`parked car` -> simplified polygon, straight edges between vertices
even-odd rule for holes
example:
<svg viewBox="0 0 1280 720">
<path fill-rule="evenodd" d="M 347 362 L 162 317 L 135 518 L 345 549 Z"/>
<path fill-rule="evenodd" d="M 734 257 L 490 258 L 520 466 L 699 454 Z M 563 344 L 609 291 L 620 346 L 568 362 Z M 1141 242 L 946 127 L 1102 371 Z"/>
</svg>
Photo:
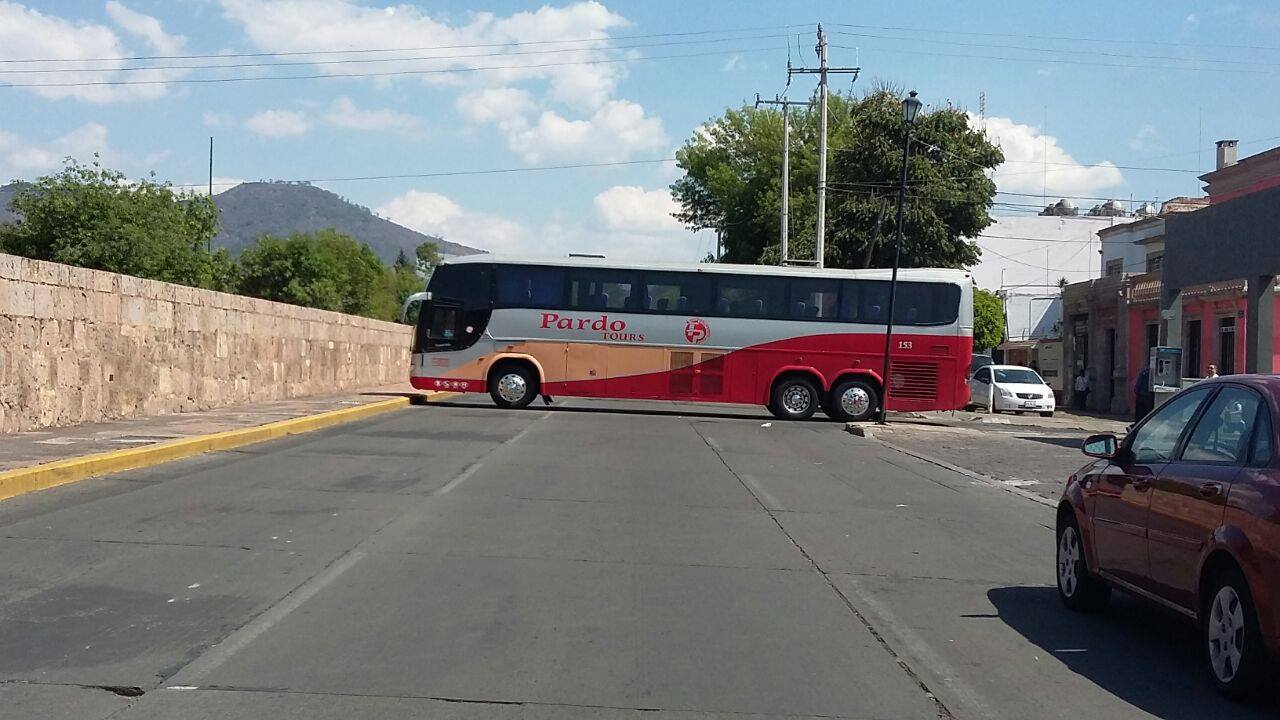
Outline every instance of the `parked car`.
<svg viewBox="0 0 1280 720">
<path fill-rule="evenodd" d="M 971 379 L 976 372 L 981 368 L 987 366 L 994 365 L 995 361 L 990 355 L 980 354 L 972 354 L 971 361 L 967 374 L 967 378 Z"/>
<path fill-rule="evenodd" d="M 1024 412 L 1038 412 L 1045 417 L 1052 417 L 1056 407 L 1055 394 L 1037 372 L 1027 367 L 1006 365 L 988 365 L 977 370 L 969 381 L 971 407 L 983 407 L 994 413 L 1010 411 L 1020 414 Z"/>
<path fill-rule="evenodd" d="M 1083 453 L 1096 459 L 1070 477 L 1060 503 L 1057 524 L 1057 576 L 1060 599 L 1072 610 L 1092 611 L 1104 608 L 1114 587 L 1149 599 L 1199 623 L 1204 660 L 1215 685 L 1227 696 L 1240 697 L 1274 683 L 1272 659 L 1280 649 L 1280 469 L 1276 418 L 1280 408 L 1280 376 L 1238 375 L 1202 382 L 1180 392 L 1136 425 L 1122 441 L 1107 433 L 1085 439 Z"/>
</svg>

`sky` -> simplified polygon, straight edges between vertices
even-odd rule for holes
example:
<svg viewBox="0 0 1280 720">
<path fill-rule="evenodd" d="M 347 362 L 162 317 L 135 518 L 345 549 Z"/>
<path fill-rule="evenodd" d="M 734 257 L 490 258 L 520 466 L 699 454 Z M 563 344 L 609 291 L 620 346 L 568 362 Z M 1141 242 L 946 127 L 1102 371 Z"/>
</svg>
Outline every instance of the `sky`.
<svg viewBox="0 0 1280 720">
<path fill-rule="evenodd" d="M 1008 162 L 997 171 L 998 214 L 1033 214 L 1042 197 L 1075 196 L 1085 209 L 1103 198 L 1148 200 L 1201 193 L 1197 173 L 1213 168 L 1215 139 L 1239 138 L 1243 157 L 1280 144 L 1280 4 L 1270 0 L 1011 3 L 919 0 L 804 2 L 651 0 L 547 3 L 344 0 L 0 0 L 0 181 L 33 178 L 56 169 L 64 156 L 93 157 L 129 175 L 202 186 L 207 181 L 209 137 L 215 137 L 215 193 L 244 180 L 310 180 L 403 225 L 487 250 L 542 255 L 592 251 L 627 259 L 697 261 L 715 244 L 710 233 L 692 234 L 673 219 L 669 186 L 680 174 L 670 158 L 701 123 L 763 95 L 804 99 L 813 91 L 813 76 L 799 76 L 786 88 L 786 65 L 813 66 L 816 23 L 829 31 L 831 65 L 862 67 L 856 83 L 835 75 L 832 87 L 859 92 L 880 83 L 917 90 L 929 106 L 961 106 L 1004 149 Z"/>
</svg>

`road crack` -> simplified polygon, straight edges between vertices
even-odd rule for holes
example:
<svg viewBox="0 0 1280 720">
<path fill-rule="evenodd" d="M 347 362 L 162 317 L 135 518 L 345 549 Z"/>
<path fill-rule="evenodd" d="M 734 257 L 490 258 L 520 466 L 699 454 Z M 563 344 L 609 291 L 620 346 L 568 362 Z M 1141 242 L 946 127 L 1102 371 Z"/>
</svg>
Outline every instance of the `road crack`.
<svg viewBox="0 0 1280 720">
<path fill-rule="evenodd" d="M 820 575 L 828 587 L 840 600 L 851 614 L 865 629 L 934 706 L 938 718 L 945 720 L 955 720 L 956 716 L 931 689 L 925 681 L 897 651 L 839 587 L 831 577 L 785 527 L 773 511 L 762 500 L 752 483 L 747 482 L 725 459 L 719 445 L 706 436 L 691 421 L 690 426 L 713 452 L 726 469 L 752 497 L 757 505 L 772 521 L 779 530 L 804 558 L 814 571 Z"/>
</svg>

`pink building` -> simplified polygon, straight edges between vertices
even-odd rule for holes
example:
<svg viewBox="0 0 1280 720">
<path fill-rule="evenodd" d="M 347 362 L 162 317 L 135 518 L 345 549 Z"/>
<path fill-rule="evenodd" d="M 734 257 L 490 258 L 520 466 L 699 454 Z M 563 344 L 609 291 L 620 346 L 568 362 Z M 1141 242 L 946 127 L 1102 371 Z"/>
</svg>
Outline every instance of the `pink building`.
<svg viewBox="0 0 1280 720">
<path fill-rule="evenodd" d="M 1223 246 L 1212 233 L 1224 233 L 1234 239 L 1256 231 L 1259 222 L 1251 215 L 1258 206 L 1272 207 L 1271 194 L 1280 193 L 1280 147 L 1236 163 L 1234 141 L 1219 142 L 1218 169 L 1201 177 L 1210 196 L 1203 198 L 1174 198 L 1165 203 L 1158 213 L 1100 231 L 1103 278 L 1067 286 L 1063 293 L 1064 375 L 1071 379 L 1083 368 L 1090 378 L 1089 410 L 1127 414 L 1133 406 L 1133 382 L 1155 345 L 1168 344 L 1183 347 L 1183 375 L 1188 378 L 1203 377 L 1213 363 L 1221 375 L 1246 371 L 1250 343 L 1247 334 L 1250 283 L 1265 283 L 1264 288 L 1251 288 L 1272 310 L 1258 315 L 1273 337 L 1280 335 L 1280 301 L 1274 292 L 1275 275 L 1266 272 L 1275 239 L 1262 232 L 1262 241 L 1244 253 L 1259 260 L 1255 268 L 1247 258 L 1223 257 Z M 1203 222 L 1176 225 L 1183 230 L 1173 251 L 1180 253 L 1180 265 L 1223 266 L 1221 277 L 1232 277 L 1234 267 L 1249 266 L 1245 277 L 1177 287 L 1176 305 L 1170 308 L 1165 285 L 1166 226 L 1212 206 L 1216 222 L 1206 230 Z M 1280 347 L 1268 339 L 1256 345 L 1264 355 L 1252 364 L 1265 371 L 1280 367 Z"/>
</svg>

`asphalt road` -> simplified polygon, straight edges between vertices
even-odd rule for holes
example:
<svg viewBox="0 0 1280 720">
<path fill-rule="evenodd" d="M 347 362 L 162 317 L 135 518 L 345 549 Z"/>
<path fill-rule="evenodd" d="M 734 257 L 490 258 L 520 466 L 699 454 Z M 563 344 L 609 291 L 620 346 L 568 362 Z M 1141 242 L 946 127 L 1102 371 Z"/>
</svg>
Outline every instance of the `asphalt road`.
<svg viewBox="0 0 1280 720">
<path fill-rule="evenodd" d="M 1252 718 L 1265 712 L 1220 701 L 1199 671 L 1193 629 L 1137 601 L 1121 600 L 1105 616 L 1074 616 L 1059 606 L 1052 587 L 1052 508 L 845 433 L 834 422 L 780 423 L 755 410 L 578 401 L 508 412 L 469 398 L 270 443 L 82 483 L 0 503 L 0 716 L 6 720 L 224 718 L 351 720 L 379 718 L 735 718 L 753 716 L 848 718 Z"/>
</svg>

